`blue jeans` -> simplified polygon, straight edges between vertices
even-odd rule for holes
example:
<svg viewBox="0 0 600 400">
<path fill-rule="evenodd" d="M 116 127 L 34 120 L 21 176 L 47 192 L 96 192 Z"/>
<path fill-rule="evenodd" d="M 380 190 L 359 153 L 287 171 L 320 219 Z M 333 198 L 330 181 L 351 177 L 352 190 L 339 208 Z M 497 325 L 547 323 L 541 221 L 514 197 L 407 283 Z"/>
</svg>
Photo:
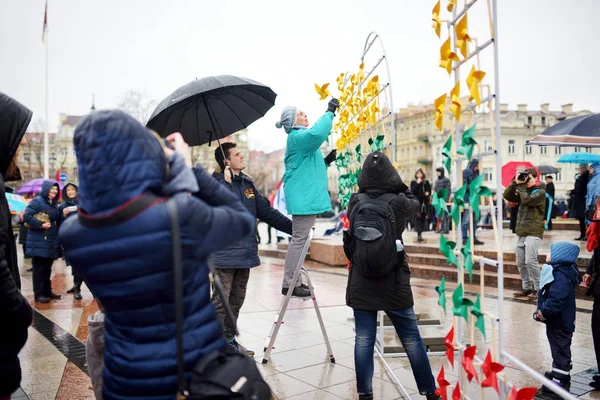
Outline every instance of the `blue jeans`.
<svg viewBox="0 0 600 400">
<path fill-rule="evenodd" d="M 385 311 L 391 320 L 407 354 L 419 391 L 421 395 L 429 395 L 434 393 L 436 389 L 435 382 L 424 344 L 419 332 L 416 318 L 413 308 L 401 311 Z M 374 349 L 378 324 L 376 311 L 369 311 L 354 309 L 354 313 L 356 333 L 354 354 L 358 393 L 365 394 L 372 393 L 372 381 L 374 370 Z"/>
<path fill-rule="evenodd" d="M 469 238 L 470 228 L 470 222 L 469 218 L 472 217 L 472 216 L 468 210 L 462 212 L 461 221 L 462 240 L 464 241 L 468 239 Z M 475 220 L 474 222 L 474 241 L 477 240 L 476 232 L 477 226 Z"/>
</svg>

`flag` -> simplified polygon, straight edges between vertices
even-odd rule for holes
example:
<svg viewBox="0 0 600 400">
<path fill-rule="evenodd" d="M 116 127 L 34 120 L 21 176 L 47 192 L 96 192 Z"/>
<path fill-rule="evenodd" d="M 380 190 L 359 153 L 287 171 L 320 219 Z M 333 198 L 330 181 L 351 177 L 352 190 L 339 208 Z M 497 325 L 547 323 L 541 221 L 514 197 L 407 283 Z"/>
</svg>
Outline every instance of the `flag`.
<svg viewBox="0 0 600 400">
<path fill-rule="evenodd" d="M 43 26 L 42 43 L 45 43 L 45 35 L 47 31 L 47 7 L 48 3 L 47 0 L 46 1 L 45 6 L 44 17 Z"/>
</svg>

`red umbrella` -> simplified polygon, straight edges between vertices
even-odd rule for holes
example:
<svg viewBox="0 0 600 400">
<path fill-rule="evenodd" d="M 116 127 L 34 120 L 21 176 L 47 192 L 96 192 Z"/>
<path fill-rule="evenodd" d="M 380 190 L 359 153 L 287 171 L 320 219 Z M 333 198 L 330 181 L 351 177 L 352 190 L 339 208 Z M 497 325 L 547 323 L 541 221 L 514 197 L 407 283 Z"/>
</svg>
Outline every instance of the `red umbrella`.
<svg viewBox="0 0 600 400">
<path fill-rule="evenodd" d="M 509 186 L 512 180 L 515 178 L 517 171 L 523 171 L 528 168 L 533 168 L 537 169 L 534 165 L 529 162 L 525 161 L 512 161 L 507 163 L 503 166 L 501 171 L 502 175 L 502 185 L 505 187 Z M 538 176 L 540 175 L 538 170 Z"/>
</svg>

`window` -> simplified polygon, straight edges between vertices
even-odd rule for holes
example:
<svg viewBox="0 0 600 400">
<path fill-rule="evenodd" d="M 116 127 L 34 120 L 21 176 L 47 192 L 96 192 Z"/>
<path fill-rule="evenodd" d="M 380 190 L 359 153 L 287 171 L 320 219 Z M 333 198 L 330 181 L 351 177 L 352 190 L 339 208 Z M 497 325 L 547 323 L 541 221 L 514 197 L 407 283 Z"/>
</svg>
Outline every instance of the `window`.
<svg viewBox="0 0 600 400">
<path fill-rule="evenodd" d="M 532 118 L 530 115 L 527 119 L 527 123 L 528 125 L 532 125 Z"/>
<path fill-rule="evenodd" d="M 513 140 L 509 140 L 508 143 L 508 153 L 511 154 L 515 154 L 515 141 Z"/>
<path fill-rule="evenodd" d="M 592 149 L 588 147 L 585 149 L 586 153 L 591 153 L 592 151 Z"/>
<path fill-rule="evenodd" d="M 556 175 L 556 181 L 562 181 L 562 177 L 561 172 L 563 171 L 559 168 L 558 167 L 558 172 L 554 175 Z"/>
<path fill-rule="evenodd" d="M 493 169 L 491 168 L 484 168 L 483 170 L 484 176 L 484 180 L 489 182 L 493 180 Z"/>
<path fill-rule="evenodd" d="M 559 155 L 563 152 L 561 152 L 561 148 L 559 147 L 555 147 L 555 155 Z"/>
<path fill-rule="evenodd" d="M 540 154 L 544 155 L 547 154 L 547 147 L 543 146 L 541 146 L 540 149 Z M 527 147 L 529 147 L 528 145 Z"/>
<path fill-rule="evenodd" d="M 50 153 L 49 157 L 49 161 L 56 161 L 57 159 L 56 154 L 54 153 Z"/>
<path fill-rule="evenodd" d="M 412 158 L 416 158 L 417 156 L 417 147 L 414 147 L 413 150 Z"/>
<path fill-rule="evenodd" d="M 581 148 L 579 147 L 575 147 L 574 150 L 574 152 L 580 152 L 581 150 Z"/>
<path fill-rule="evenodd" d="M 546 125 L 546 117 L 542 116 L 541 119 L 541 125 L 544 126 Z"/>
<path fill-rule="evenodd" d="M 525 146 L 525 150 L 526 154 L 532 154 L 532 146 Z"/>
<path fill-rule="evenodd" d="M 484 151 L 487 152 L 491 152 L 492 150 L 492 144 L 491 140 L 485 140 L 484 145 Z"/>
<path fill-rule="evenodd" d="M 438 146 L 436 149 L 436 158 L 439 159 L 441 158 L 441 147 Z"/>
</svg>

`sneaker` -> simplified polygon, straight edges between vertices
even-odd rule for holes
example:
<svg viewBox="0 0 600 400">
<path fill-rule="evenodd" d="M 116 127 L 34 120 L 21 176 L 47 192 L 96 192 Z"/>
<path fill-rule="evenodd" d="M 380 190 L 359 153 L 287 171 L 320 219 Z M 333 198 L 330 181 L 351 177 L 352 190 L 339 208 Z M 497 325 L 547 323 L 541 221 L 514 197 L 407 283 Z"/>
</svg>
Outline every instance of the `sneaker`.
<svg viewBox="0 0 600 400">
<path fill-rule="evenodd" d="M 252 358 L 255 354 L 255 352 L 246 348 L 237 342 L 235 338 L 230 341 L 228 341 L 228 344 L 235 350 L 241 353 L 242 354 L 247 355 Z"/>
<path fill-rule="evenodd" d="M 50 301 L 49 297 L 41 296 L 36 298 L 35 297 L 35 302 L 42 303 L 49 303 Z"/>
<path fill-rule="evenodd" d="M 474 245 L 484 245 L 484 242 L 481 241 L 477 239 L 474 240 Z"/>
<path fill-rule="evenodd" d="M 537 301 L 538 297 L 538 292 L 535 290 L 534 290 L 528 295 L 527 296 L 528 300 L 530 300 Z"/>
<path fill-rule="evenodd" d="M 368 393 L 370 394 L 359 394 L 359 400 L 372 400 L 373 398 L 373 393 Z"/>
<path fill-rule="evenodd" d="M 48 296 L 51 299 L 61 299 L 62 296 L 60 294 L 52 293 Z"/>
<path fill-rule="evenodd" d="M 435 393 L 434 394 L 428 395 L 426 397 L 427 400 L 442 400 L 443 398 L 439 395 Z"/>
<path fill-rule="evenodd" d="M 303 285 L 304 286 L 299 286 L 294 288 L 292 293 L 292 297 L 309 297 L 311 296 L 310 291 L 307 286 Z M 288 288 L 282 288 L 282 295 L 287 295 L 288 293 Z"/>
<path fill-rule="evenodd" d="M 523 289 L 523 290 L 516 292 L 513 293 L 513 296 L 516 297 L 527 297 L 534 291 L 529 289 Z"/>
</svg>

